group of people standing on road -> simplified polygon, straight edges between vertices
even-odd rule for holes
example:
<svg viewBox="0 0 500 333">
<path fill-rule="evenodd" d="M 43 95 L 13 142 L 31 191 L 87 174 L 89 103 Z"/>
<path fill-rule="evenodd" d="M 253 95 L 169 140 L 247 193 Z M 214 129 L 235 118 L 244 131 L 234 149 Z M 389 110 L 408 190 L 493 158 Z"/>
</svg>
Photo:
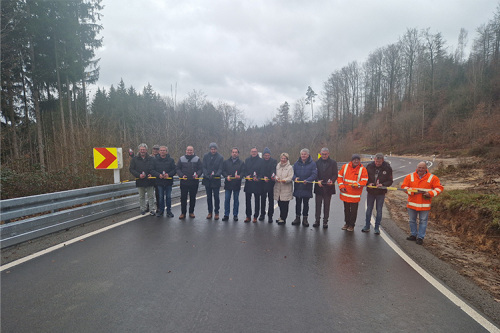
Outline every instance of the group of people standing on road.
<svg viewBox="0 0 500 333">
<path fill-rule="evenodd" d="M 269 223 L 273 223 L 274 211 L 274 201 L 277 201 L 280 213 L 276 222 L 280 225 L 285 224 L 288 217 L 289 203 L 295 196 L 295 218 L 291 224 L 309 227 L 309 201 L 315 194 L 315 219 L 312 227 L 328 228 L 331 198 L 336 192 L 334 182 L 338 182 L 340 197 L 344 205 L 344 217 L 345 223 L 341 230 L 354 231 L 358 207 L 363 189 L 367 186 L 367 205 L 365 225 L 361 231 L 369 233 L 373 208 L 376 207 L 375 234 L 380 234 L 380 225 L 382 217 L 382 209 L 387 188 L 393 184 L 392 169 L 381 153 L 376 154 L 374 160 L 365 167 L 361 163 L 361 157 L 357 154 L 352 155 L 351 162 L 344 164 L 338 171 L 337 162 L 330 158 L 328 148 L 322 148 L 318 161 L 313 160 L 308 149 L 304 148 L 300 152 L 300 157 L 291 165 L 289 153 L 281 153 L 278 161 L 271 157 L 271 150 L 266 147 L 260 157 L 256 147 L 251 148 L 249 157 L 242 161 L 239 156 L 240 152 L 238 148 L 232 148 L 230 157 L 226 160 L 219 154 L 217 143 L 210 143 L 208 152 L 201 158 L 195 154 L 193 146 L 187 146 L 185 155 L 181 156 L 177 163 L 169 156 L 167 147 L 155 145 L 153 149 L 153 155 L 149 155 L 147 144 L 139 144 L 139 153 L 131 158 L 130 171 L 136 178 L 136 185 L 138 189 L 141 214 L 149 213 L 161 217 L 166 212 L 166 217 L 174 217 L 171 208 L 171 194 L 174 174 L 179 177 L 181 194 L 181 221 L 188 216 L 193 219 L 200 178 L 205 187 L 207 198 L 208 214 L 206 218 L 218 220 L 220 216 L 220 199 L 219 194 L 223 178 L 225 195 L 222 221 L 228 221 L 231 215 L 231 200 L 233 221 L 238 221 L 239 209 L 239 195 L 244 178 L 245 205 L 245 222 L 263 221 L 267 218 Z M 407 239 L 422 244 L 426 228 L 431 197 L 439 194 L 443 189 L 437 177 L 429 173 L 425 162 L 420 162 L 416 172 L 407 176 L 402 186 L 409 194 L 408 207 L 411 234 Z M 419 216 L 419 229 L 415 222 Z"/>
</svg>

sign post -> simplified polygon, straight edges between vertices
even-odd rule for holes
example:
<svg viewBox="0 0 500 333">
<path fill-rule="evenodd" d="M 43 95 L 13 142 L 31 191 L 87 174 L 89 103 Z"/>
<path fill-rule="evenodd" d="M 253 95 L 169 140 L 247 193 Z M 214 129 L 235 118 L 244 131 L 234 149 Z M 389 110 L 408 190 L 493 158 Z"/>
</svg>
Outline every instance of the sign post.
<svg viewBox="0 0 500 333">
<path fill-rule="evenodd" d="M 120 170 L 123 166 L 122 148 L 110 148 L 101 147 L 93 149 L 94 163 L 94 169 L 114 169 L 114 183 L 120 183 Z"/>
</svg>

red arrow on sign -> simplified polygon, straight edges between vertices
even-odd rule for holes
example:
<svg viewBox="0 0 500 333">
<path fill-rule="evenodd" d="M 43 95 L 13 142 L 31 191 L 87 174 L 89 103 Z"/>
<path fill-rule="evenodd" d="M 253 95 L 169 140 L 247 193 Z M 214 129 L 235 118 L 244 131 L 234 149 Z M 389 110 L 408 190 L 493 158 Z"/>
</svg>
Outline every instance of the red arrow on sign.
<svg viewBox="0 0 500 333">
<path fill-rule="evenodd" d="M 116 156 L 115 156 L 105 148 L 95 148 L 105 159 L 95 168 L 98 169 L 105 169 L 109 167 L 117 158 Z"/>
</svg>

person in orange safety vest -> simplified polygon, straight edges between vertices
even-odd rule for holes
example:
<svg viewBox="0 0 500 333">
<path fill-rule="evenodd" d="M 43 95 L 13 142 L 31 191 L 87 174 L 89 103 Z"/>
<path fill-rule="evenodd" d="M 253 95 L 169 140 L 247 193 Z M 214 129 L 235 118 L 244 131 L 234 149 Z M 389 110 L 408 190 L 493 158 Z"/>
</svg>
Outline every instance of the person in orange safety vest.
<svg viewBox="0 0 500 333">
<path fill-rule="evenodd" d="M 366 186 L 368 179 L 368 174 L 366 168 L 361 165 L 361 159 L 359 154 L 352 155 L 351 162 L 343 165 L 339 172 L 337 181 L 339 186 L 340 194 L 340 198 L 344 203 L 345 224 L 342 228 L 342 230 L 353 231 L 357 217 L 357 212 L 362 192 L 362 186 Z"/>
<path fill-rule="evenodd" d="M 416 172 L 413 173 L 406 176 L 400 188 L 402 188 L 407 190 L 408 197 L 407 208 L 409 216 L 410 234 L 407 238 L 407 240 L 416 241 L 417 244 L 422 245 L 425 236 L 429 212 L 431 208 L 431 202 L 432 198 L 440 194 L 443 190 L 443 188 L 438 177 L 428 172 L 427 166 L 426 162 L 421 161 L 417 166 Z M 418 230 L 416 222 L 417 215 L 419 218 Z"/>
</svg>

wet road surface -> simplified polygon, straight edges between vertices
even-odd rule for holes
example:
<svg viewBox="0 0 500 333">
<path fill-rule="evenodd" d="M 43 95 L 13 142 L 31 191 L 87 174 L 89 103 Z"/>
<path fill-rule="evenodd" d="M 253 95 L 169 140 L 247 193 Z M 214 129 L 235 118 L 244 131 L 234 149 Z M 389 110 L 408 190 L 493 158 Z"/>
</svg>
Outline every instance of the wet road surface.
<svg viewBox="0 0 500 333">
<path fill-rule="evenodd" d="M 360 204 L 355 232 L 342 231 L 343 209 L 337 193 L 332 201 L 330 228 L 326 229 L 290 225 L 291 217 L 283 227 L 269 222 L 243 223 L 244 194 L 240 192 L 240 221 L 206 221 L 206 198 L 198 199 L 194 219 L 178 220 L 180 206 L 173 208 L 175 218 L 143 217 L 13 267 L 2 272 L 2 332 L 320 332 L 481 332 L 486 330 L 440 293 L 398 256 L 379 235 L 360 233 L 364 218 L 364 204 Z M 293 215 L 295 201 L 289 205 Z M 310 212 L 315 212 L 313 199 Z"/>
</svg>

